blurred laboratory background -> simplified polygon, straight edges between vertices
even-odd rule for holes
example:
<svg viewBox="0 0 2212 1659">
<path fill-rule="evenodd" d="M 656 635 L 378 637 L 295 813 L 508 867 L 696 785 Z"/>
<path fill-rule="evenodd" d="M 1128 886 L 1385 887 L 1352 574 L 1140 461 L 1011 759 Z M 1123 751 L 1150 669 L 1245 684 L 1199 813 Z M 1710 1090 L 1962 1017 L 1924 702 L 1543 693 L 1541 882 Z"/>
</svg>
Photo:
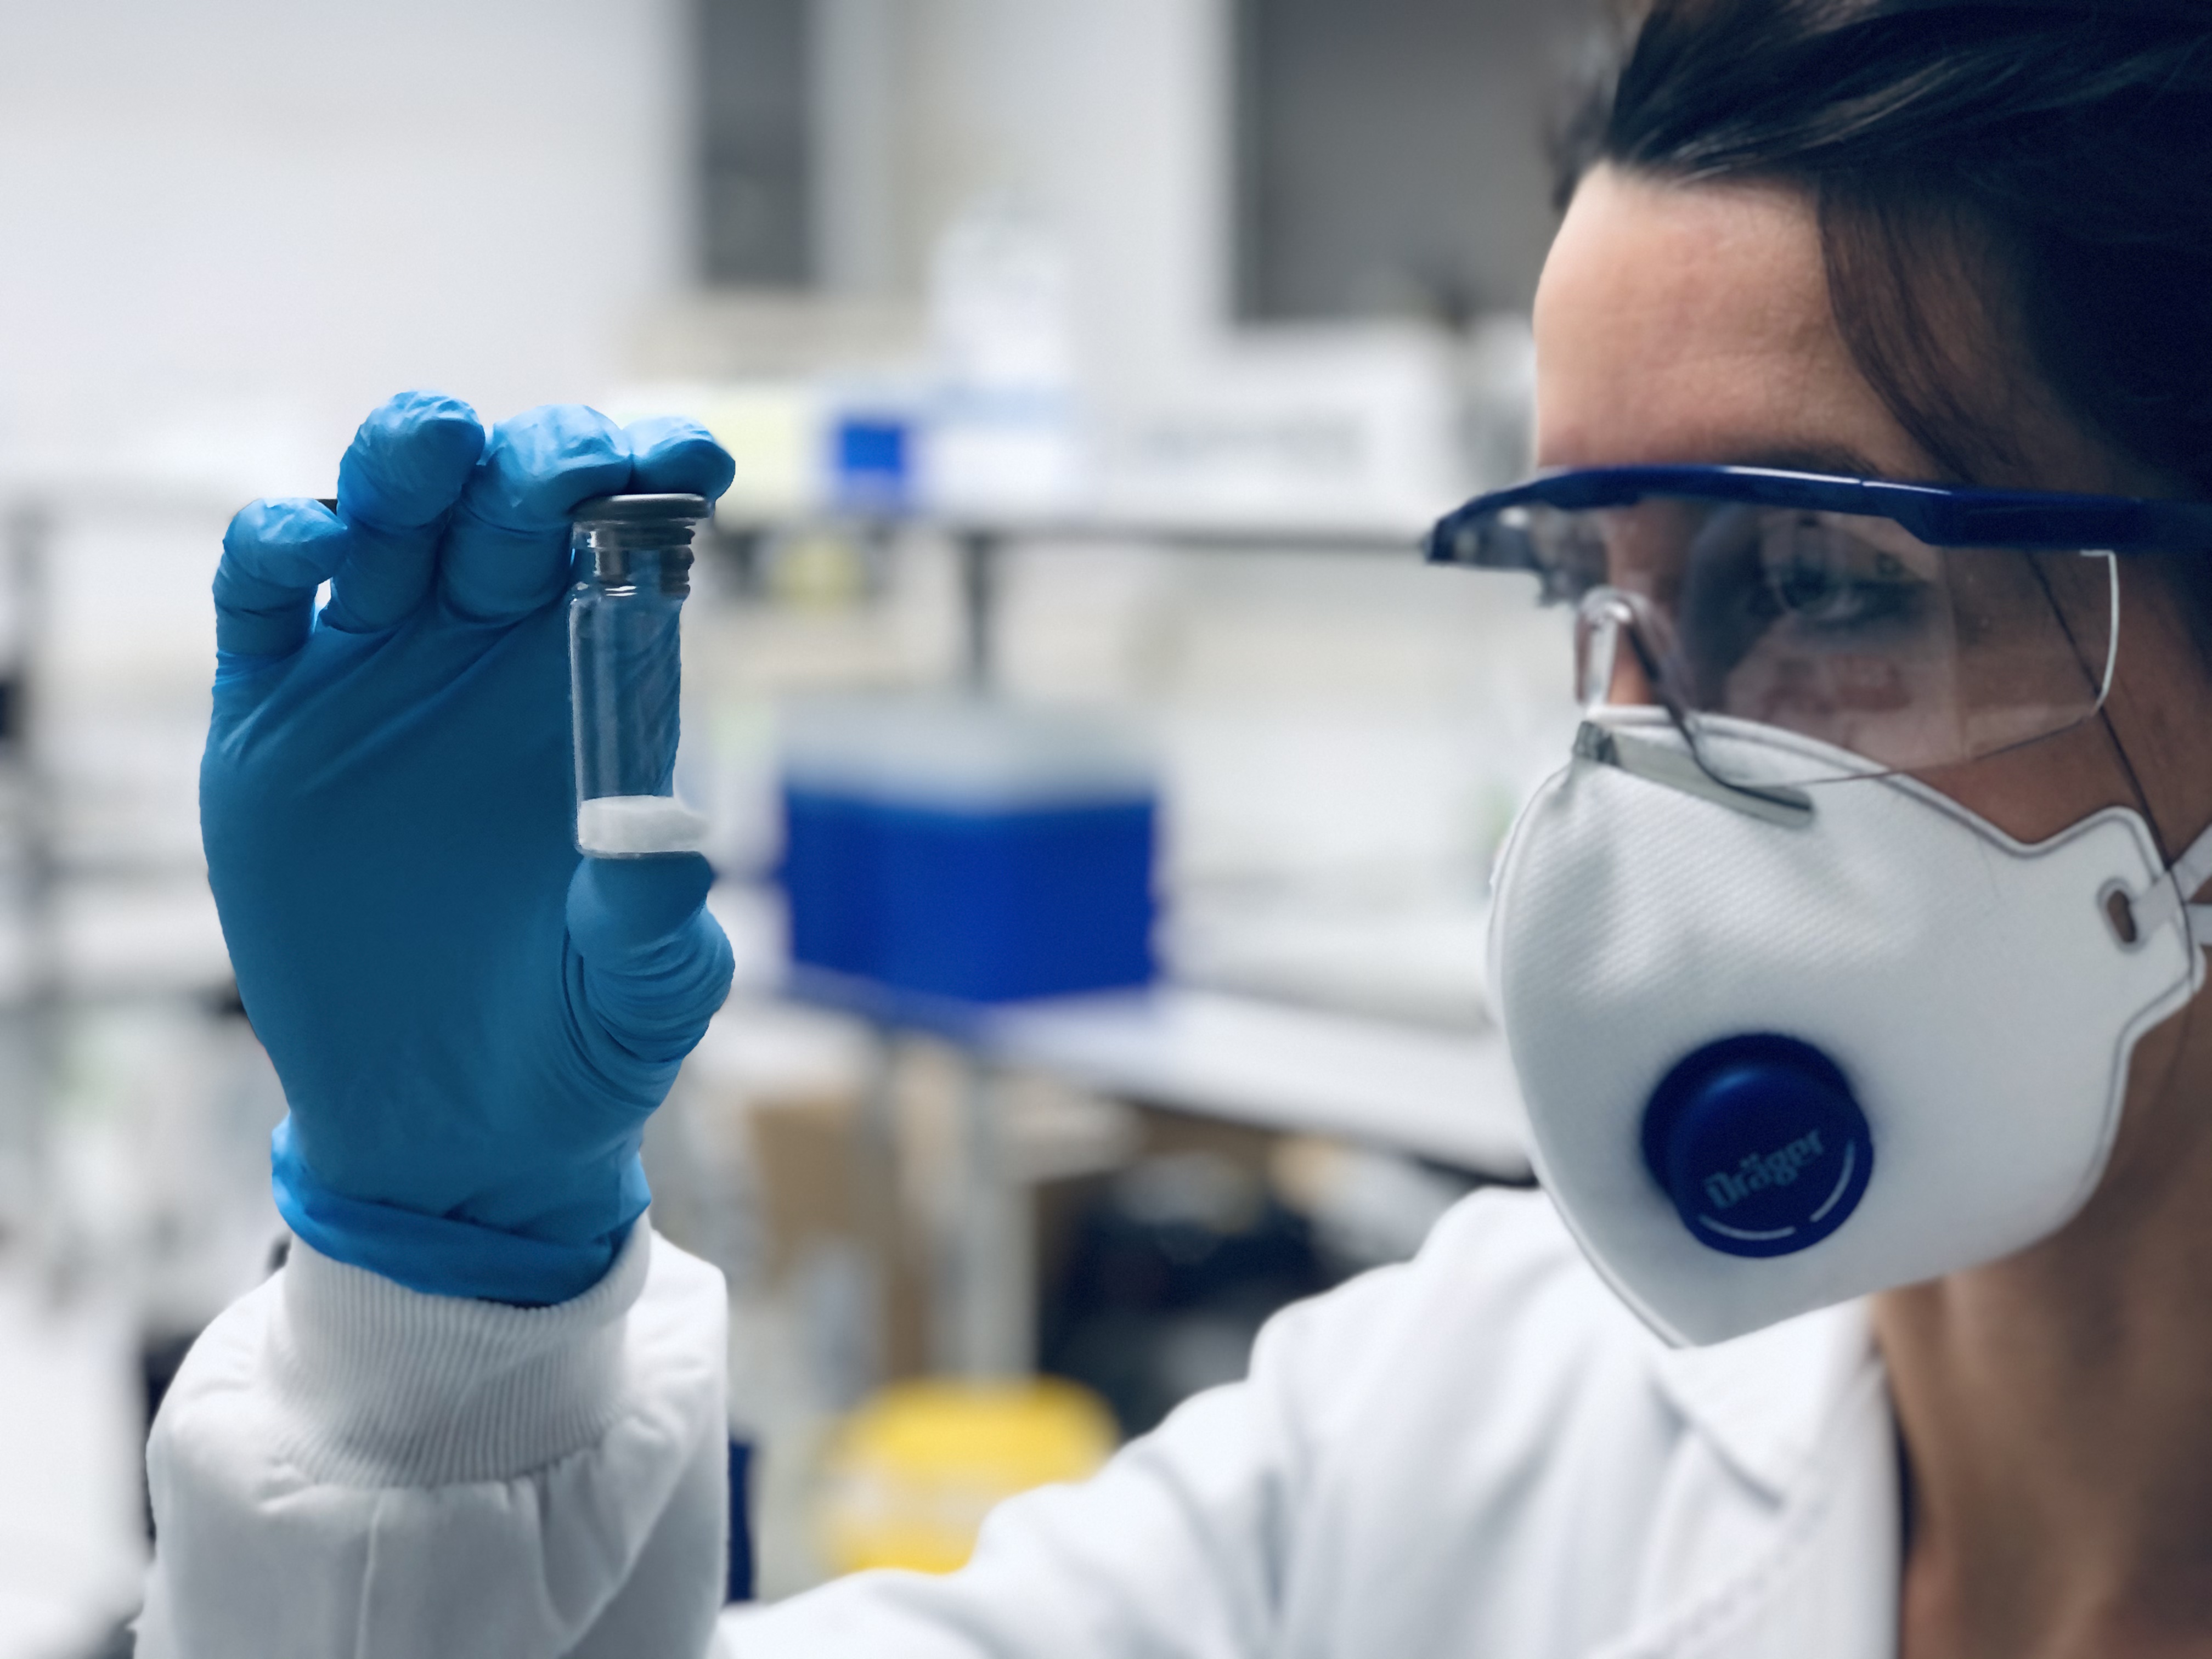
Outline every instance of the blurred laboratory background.
<svg viewBox="0 0 2212 1659">
<path fill-rule="evenodd" d="M 90 0 L 0 16 L 0 1659 L 122 1654 L 149 1540 L 139 1461 L 149 1413 L 191 1337 L 282 1253 L 265 1164 L 283 1095 L 237 1002 L 201 859 L 194 794 L 214 653 L 208 586 L 228 514 L 253 495 L 328 495 L 353 424 L 395 389 L 447 389 L 493 419 L 545 401 L 700 417 L 737 457 L 737 482 L 702 541 L 685 624 L 684 791 L 708 811 L 739 984 L 647 1139 L 660 1228 L 726 1272 L 733 1304 L 732 1459 L 742 1512 L 732 1594 L 777 1596 L 860 1565 L 954 1566 L 996 1496 L 1085 1471 L 1196 1389 L 1235 1378 L 1273 1309 L 1413 1252 L 1439 1213 L 1477 1184 L 1529 1178 L 1516 1096 L 1484 1000 L 1486 872 L 1519 799 L 1564 757 L 1573 726 L 1567 623 L 1516 583 L 1422 567 L 1413 544 L 1428 519 L 1528 465 L 1532 370 L 1527 309 L 1554 219 L 1541 141 L 1595 0 Z"/>
</svg>

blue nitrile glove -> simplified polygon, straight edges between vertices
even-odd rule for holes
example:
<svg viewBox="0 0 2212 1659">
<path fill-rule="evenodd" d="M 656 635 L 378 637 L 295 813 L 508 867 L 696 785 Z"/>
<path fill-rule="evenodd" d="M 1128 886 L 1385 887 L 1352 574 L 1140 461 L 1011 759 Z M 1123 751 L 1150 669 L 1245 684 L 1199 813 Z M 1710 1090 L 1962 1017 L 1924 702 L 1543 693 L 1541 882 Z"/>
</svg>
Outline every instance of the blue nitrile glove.
<svg viewBox="0 0 2212 1659">
<path fill-rule="evenodd" d="M 726 939 L 702 908 L 711 872 L 698 856 L 582 861 L 576 853 L 566 634 L 569 515 L 583 500 L 625 490 L 720 495 L 732 477 L 732 459 L 696 424 L 665 420 L 621 428 L 583 407 L 540 408 L 484 433 L 467 405 L 418 392 L 395 398 L 364 422 L 341 465 L 336 514 L 311 501 L 258 501 L 233 520 L 215 584 L 220 658 L 200 787 L 203 833 L 213 887 L 246 1009 L 282 1077 L 291 1112 L 274 1142 L 277 1205 L 293 1230 L 319 1250 L 428 1292 L 543 1304 L 578 1295 L 603 1274 L 648 1199 L 637 1152 L 644 1123 L 727 992 L 733 964 Z"/>
</svg>

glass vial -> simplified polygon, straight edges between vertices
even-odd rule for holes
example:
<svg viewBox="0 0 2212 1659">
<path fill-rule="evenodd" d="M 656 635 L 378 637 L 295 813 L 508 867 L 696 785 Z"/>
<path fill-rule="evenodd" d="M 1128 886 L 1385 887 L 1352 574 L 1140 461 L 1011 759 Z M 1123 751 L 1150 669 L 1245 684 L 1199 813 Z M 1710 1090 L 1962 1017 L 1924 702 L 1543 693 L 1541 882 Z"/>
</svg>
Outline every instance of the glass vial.
<svg viewBox="0 0 2212 1659">
<path fill-rule="evenodd" d="M 705 499 L 693 495 L 624 495 L 596 499 L 580 507 L 573 520 L 572 549 L 579 580 L 572 591 L 569 615 L 571 686 L 577 785 L 576 844 L 587 857 L 623 858 L 694 852 L 702 846 L 708 821 L 678 799 L 673 784 L 680 726 L 680 610 L 689 592 L 694 528 L 709 511 Z"/>
</svg>

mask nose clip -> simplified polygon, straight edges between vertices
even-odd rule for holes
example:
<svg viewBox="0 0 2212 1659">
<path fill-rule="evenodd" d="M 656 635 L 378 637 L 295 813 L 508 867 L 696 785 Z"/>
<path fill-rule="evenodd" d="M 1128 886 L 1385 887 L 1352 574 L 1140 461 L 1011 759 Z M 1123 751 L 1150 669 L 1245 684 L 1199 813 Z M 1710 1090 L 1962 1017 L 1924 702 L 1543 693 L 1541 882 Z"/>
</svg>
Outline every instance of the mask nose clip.
<svg viewBox="0 0 2212 1659">
<path fill-rule="evenodd" d="M 1650 1097 L 1641 1128 L 1646 1165 L 1693 1237 L 1712 1249 L 1738 1257 L 1761 1258 L 1790 1255 L 1818 1243 L 1842 1226 L 1863 1200 L 1874 1170 L 1872 1132 L 1843 1072 L 1822 1051 L 1800 1040 L 1773 1034 L 1752 1034 L 1707 1044 L 1676 1065 Z"/>
<path fill-rule="evenodd" d="M 1800 790 L 1776 785 L 1751 789 L 1717 779 L 1698 761 L 1694 755 L 1639 738 L 1588 720 L 1577 730 L 1573 752 L 1580 759 L 1619 769 L 1630 775 L 1728 807 L 1752 817 L 1784 828 L 1802 828 L 1810 823 L 1815 815 L 1812 797 Z"/>
<path fill-rule="evenodd" d="M 1661 665 L 1663 654 L 1645 630 L 1665 631 L 1649 607 L 1625 589 L 1602 585 L 1584 596 L 1577 619 L 1577 690 L 1585 714 L 1573 750 L 1579 758 L 1613 766 L 1635 775 L 1778 824 L 1797 828 L 1813 817 L 1813 801 L 1801 791 L 1778 786 L 1749 787 L 1717 776 L 1700 750 L 1691 714 L 1666 687 Z M 1662 708 L 1684 742 L 1684 753 L 1610 729 L 1595 718 L 1597 709 L 1620 702 L 1625 690 L 1628 706 Z"/>
</svg>

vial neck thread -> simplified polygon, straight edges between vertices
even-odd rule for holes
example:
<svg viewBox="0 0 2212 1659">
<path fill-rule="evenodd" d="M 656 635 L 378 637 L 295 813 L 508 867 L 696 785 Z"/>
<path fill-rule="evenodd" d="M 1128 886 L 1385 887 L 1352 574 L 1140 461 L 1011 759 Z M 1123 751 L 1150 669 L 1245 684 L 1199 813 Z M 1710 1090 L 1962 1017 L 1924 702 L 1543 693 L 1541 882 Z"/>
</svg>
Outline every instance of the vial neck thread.
<svg viewBox="0 0 2212 1659">
<path fill-rule="evenodd" d="M 686 545 L 635 545 L 621 537 L 594 533 L 591 538 L 592 579 L 608 591 L 651 589 L 665 594 L 680 596 L 688 593 L 693 555 L 686 536 Z"/>
</svg>

